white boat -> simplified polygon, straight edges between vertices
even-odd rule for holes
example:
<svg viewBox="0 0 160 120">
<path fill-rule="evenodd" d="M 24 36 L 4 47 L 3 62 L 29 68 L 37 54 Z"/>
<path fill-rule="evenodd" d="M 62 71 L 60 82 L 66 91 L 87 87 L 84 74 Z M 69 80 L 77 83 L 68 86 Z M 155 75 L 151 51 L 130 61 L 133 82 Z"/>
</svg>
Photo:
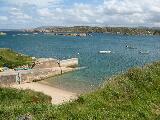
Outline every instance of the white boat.
<svg viewBox="0 0 160 120">
<path fill-rule="evenodd" d="M 30 35 L 26 33 L 22 35 L 26 36 L 28 35 Z"/>
<path fill-rule="evenodd" d="M 99 53 L 103 54 L 107 54 L 112 52 L 110 51 L 99 51 Z"/>
<path fill-rule="evenodd" d="M 37 35 L 39 33 L 34 33 L 32 34 Z"/>
<path fill-rule="evenodd" d="M 140 54 L 149 54 L 151 52 L 147 51 L 139 51 Z"/>
<path fill-rule="evenodd" d="M 128 46 L 127 44 L 126 48 L 131 49 L 138 49 L 132 46 Z"/>
<path fill-rule="evenodd" d="M 2 32 L 0 32 L 0 36 L 8 35 L 6 33 Z"/>
</svg>

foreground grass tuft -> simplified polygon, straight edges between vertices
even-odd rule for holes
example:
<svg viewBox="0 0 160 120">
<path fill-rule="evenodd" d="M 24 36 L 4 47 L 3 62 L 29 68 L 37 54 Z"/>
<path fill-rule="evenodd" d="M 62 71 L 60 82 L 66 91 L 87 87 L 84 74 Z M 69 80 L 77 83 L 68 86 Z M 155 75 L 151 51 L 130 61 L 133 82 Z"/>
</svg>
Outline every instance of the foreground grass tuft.
<svg viewBox="0 0 160 120">
<path fill-rule="evenodd" d="M 152 64 L 146 66 L 142 68 L 133 68 L 129 70 L 125 73 L 117 76 L 106 82 L 103 87 L 92 93 L 84 94 L 86 95 L 81 95 L 78 99 L 73 102 L 57 106 L 52 105 L 44 102 L 46 97 L 46 100 L 48 100 L 46 96 L 39 93 L 34 93 L 33 95 L 31 91 L 18 91 L 14 89 L 8 89 L 0 88 L 0 115 L 2 120 L 9 120 L 16 119 L 18 115 L 23 115 L 30 114 L 34 120 L 68 120 L 66 119 L 73 120 L 131 120 L 160 120 L 160 62 L 155 62 Z M 39 100 L 38 102 L 35 102 L 34 97 Z"/>
<path fill-rule="evenodd" d="M 0 88 L 0 120 L 13 120 L 18 118 L 18 116 L 25 115 L 30 113 L 34 114 L 35 110 L 37 112 L 44 109 L 43 105 L 39 105 L 42 104 L 47 104 L 49 105 L 51 101 L 51 97 L 48 96 L 38 92 L 34 92 L 30 90 L 19 90 L 11 88 Z"/>
</svg>

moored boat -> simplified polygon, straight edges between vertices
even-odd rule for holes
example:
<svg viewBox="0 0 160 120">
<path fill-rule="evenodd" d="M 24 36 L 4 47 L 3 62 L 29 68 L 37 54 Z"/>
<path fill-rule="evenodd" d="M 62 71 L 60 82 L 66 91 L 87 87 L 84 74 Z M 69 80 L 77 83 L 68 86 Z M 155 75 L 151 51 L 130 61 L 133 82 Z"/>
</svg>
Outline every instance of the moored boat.
<svg viewBox="0 0 160 120">
<path fill-rule="evenodd" d="M 151 52 L 147 51 L 139 51 L 140 54 L 149 54 Z"/>
<path fill-rule="evenodd" d="M 104 54 L 111 53 L 111 51 L 99 51 L 99 53 Z"/>
<path fill-rule="evenodd" d="M 7 35 L 6 33 L 2 32 L 0 32 L 0 36 Z"/>
<path fill-rule="evenodd" d="M 34 33 L 32 34 L 37 35 L 39 33 Z"/>
<path fill-rule="evenodd" d="M 136 47 L 126 45 L 126 48 L 131 49 L 136 49 L 138 48 L 134 48 Z"/>
</svg>

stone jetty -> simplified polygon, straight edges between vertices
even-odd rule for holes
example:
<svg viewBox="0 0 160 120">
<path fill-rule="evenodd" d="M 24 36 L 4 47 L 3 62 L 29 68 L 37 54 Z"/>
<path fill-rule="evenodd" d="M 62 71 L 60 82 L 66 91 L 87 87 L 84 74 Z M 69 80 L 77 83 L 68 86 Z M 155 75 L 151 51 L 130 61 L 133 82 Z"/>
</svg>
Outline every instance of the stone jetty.
<svg viewBox="0 0 160 120">
<path fill-rule="evenodd" d="M 59 60 L 51 58 L 40 58 L 36 60 L 32 67 L 32 69 L 22 70 L 9 70 L 2 72 L 0 72 L 0 85 L 9 85 L 17 83 L 17 84 L 29 82 L 33 82 L 38 81 L 51 77 L 58 75 L 60 75 L 64 73 L 73 71 L 77 69 L 76 67 L 78 66 L 78 58 L 73 58 L 65 60 Z"/>
</svg>

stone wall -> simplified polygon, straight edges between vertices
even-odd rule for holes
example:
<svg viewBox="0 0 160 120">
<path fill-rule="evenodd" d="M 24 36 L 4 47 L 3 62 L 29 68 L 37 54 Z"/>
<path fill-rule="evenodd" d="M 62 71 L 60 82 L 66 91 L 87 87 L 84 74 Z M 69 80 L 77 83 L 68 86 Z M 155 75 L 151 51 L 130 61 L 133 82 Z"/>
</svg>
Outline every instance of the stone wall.
<svg viewBox="0 0 160 120">
<path fill-rule="evenodd" d="M 19 78 L 18 75 L 19 74 L 22 83 L 25 82 L 30 82 L 42 80 L 47 78 L 50 77 L 62 74 L 66 72 L 69 72 L 77 69 L 73 67 L 76 67 L 78 64 L 78 60 L 77 58 L 67 59 L 69 60 L 64 60 L 57 62 L 59 60 L 53 59 L 48 59 L 42 58 L 37 61 L 38 65 L 37 63 L 33 68 L 34 69 L 25 70 L 13 71 L 15 70 L 2 72 L 0 74 L 0 85 L 8 85 L 16 83 L 16 79 Z"/>
<path fill-rule="evenodd" d="M 22 74 L 22 81 L 29 82 L 42 80 L 46 78 L 61 74 L 61 69 L 58 67 L 55 68 L 57 69 L 36 69 L 31 72 Z"/>
<path fill-rule="evenodd" d="M 0 76 L 0 85 L 8 85 L 12 84 L 16 82 L 16 75 L 3 75 L 5 76 Z"/>
<path fill-rule="evenodd" d="M 21 83 L 29 82 L 33 82 L 38 81 L 51 77 L 62 74 L 66 72 L 69 72 L 75 70 L 74 68 L 59 67 L 55 67 L 53 68 L 37 69 L 30 70 L 20 71 L 15 71 L 15 73 L 11 75 L 10 74 L 6 75 L 0 75 L 0 85 L 7 85 L 14 84 L 16 83 L 16 79 L 18 75 L 18 73 L 20 73 Z"/>
<path fill-rule="evenodd" d="M 65 60 L 60 60 L 60 61 L 56 59 L 50 59 L 52 58 L 44 59 L 46 58 L 41 58 L 37 60 L 34 67 L 32 68 L 37 69 L 47 68 L 60 67 L 58 66 L 63 67 L 74 67 L 78 66 L 78 58 L 73 58 Z"/>
<path fill-rule="evenodd" d="M 32 68 L 37 69 L 39 69 L 42 68 L 40 69 L 44 68 L 48 68 L 59 67 L 58 60 L 54 59 L 49 60 L 51 59 L 44 59 L 42 60 L 37 60 L 34 67 Z"/>
</svg>

